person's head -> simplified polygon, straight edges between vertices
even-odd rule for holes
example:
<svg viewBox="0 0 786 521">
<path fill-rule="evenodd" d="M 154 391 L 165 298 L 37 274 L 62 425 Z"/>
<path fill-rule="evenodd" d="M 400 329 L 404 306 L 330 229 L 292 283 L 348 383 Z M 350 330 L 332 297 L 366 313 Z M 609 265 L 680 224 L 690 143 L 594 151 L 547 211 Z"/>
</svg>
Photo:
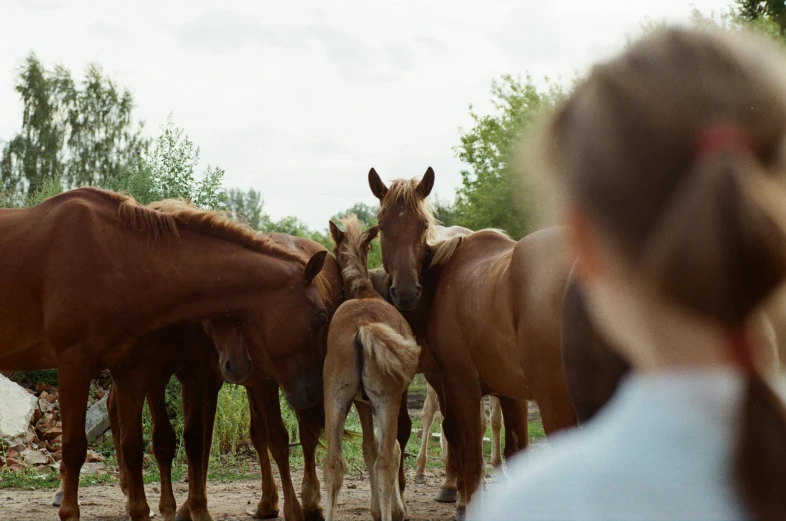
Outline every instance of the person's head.
<svg viewBox="0 0 786 521">
<path fill-rule="evenodd" d="M 595 323 L 611 343 L 639 370 L 654 370 L 678 366 L 740 364 L 749 372 L 749 384 L 738 472 L 741 489 L 757 518 L 786 515 L 786 494 L 772 492 L 771 483 L 786 483 L 786 417 L 781 404 L 746 359 L 745 323 L 786 275 L 786 164 L 784 154 L 786 139 L 786 63 L 779 52 L 753 38 L 668 28 L 645 37 L 614 60 L 595 67 L 553 116 L 546 131 L 547 163 L 564 188 L 563 213 L 570 228 L 571 242 L 578 257 L 578 269 Z M 762 439 L 777 432 L 779 441 L 765 444 Z"/>
</svg>

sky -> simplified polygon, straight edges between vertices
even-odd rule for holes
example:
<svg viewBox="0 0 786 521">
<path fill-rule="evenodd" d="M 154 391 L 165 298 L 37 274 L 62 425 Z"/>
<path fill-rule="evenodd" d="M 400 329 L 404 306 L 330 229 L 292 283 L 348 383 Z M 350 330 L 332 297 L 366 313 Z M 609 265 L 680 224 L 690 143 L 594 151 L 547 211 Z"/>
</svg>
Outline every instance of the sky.
<svg viewBox="0 0 786 521">
<path fill-rule="evenodd" d="M 225 186 L 261 190 L 266 211 L 276 219 L 293 214 L 315 229 L 325 229 L 328 218 L 358 202 L 376 204 L 367 184 L 367 171 L 373 166 L 384 180 L 421 176 L 430 165 L 436 171 L 435 195 L 450 201 L 460 183 L 462 164 L 454 155 L 461 128 L 471 128 L 470 103 L 481 114 L 492 110 L 489 99 L 491 81 L 503 74 L 530 76 L 540 84 L 546 76 L 565 83 L 622 49 L 628 36 L 636 36 L 647 19 L 687 22 L 694 7 L 706 15 L 727 10 L 732 0 L 562 0 L 558 1 L 484 0 L 287 0 L 182 0 L 1 0 L 0 13 L 0 140 L 8 140 L 21 126 L 21 103 L 13 88 L 18 67 L 32 50 L 46 66 L 64 64 L 77 78 L 89 63 L 98 63 L 120 85 L 129 89 L 135 98 L 137 117 L 145 122 L 145 132 L 154 137 L 169 114 L 201 149 L 201 162 L 226 169 Z"/>
</svg>

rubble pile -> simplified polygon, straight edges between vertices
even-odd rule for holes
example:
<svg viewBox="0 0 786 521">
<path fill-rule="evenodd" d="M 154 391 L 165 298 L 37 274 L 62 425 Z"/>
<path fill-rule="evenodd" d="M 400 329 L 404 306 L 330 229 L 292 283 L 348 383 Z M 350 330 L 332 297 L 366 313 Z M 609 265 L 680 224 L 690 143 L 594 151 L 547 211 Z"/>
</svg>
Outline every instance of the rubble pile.
<svg viewBox="0 0 786 521">
<path fill-rule="evenodd" d="M 58 388 L 40 381 L 30 388 L 24 388 L 0 373 L 0 470 L 19 470 L 31 467 L 44 466 L 59 467 L 59 462 L 62 458 L 62 425 L 58 397 Z M 103 440 L 103 434 L 109 428 L 106 410 L 108 391 L 99 385 L 100 379 L 93 382 L 88 403 L 88 418 L 86 424 L 88 443 L 100 444 Z M 88 450 L 87 463 L 102 462 L 105 457 L 93 450 Z"/>
</svg>

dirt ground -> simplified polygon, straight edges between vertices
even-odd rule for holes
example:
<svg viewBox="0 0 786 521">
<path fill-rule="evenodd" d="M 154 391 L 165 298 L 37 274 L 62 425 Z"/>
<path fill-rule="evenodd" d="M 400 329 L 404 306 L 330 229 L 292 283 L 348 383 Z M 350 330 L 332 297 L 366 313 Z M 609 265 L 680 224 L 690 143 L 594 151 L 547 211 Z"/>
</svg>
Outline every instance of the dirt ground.
<svg viewBox="0 0 786 521">
<path fill-rule="evenodd" d="M 209 502 L 210 511 L 215 521 L 252 520 L 251 514 L 260 497 L 260 481 L 242 481 L 219 483 L 212 482 L 208 484 Z M 51 506 L 55 490 L 0 489 L 0 521 L 54 521 L 58 520 L 56 507 Z M 414 471 L 408 471 L 408 483 L 405 495 L 410 521 L 431 520 L 448 520 L 454 517 L 455 505 L 438 503 L 433 499 L 444 475 L 442 470 L 427 469 L 427 485 L 414 484 Z M 83 487 L 79 491 L 82 520 L 127 521 L 124 512 L 124 498 L 118 485 Z M 369 501 L 370 493 L 368 479 L 347 474 L 339 498 L 339 519 L 351 521 L 370 519 Z M 159 491 L 158 483 L 146 485 L 147 498 L 158 519 L 157 507 Z M 187 498 L 187 483 L 176 483 L 175 495 L 179 505 Z M 301 472 L 295 471 L 292 479 L 299 484 L 302 477 Z"/>
</svg>

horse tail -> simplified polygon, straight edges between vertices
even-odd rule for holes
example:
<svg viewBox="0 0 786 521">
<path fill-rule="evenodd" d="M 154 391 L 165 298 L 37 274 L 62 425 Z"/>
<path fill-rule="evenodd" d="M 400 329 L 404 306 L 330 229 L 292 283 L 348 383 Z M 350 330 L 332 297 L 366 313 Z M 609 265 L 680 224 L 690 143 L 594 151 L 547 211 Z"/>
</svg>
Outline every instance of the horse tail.
<svg viewBox="0 0 786 521">
<path fill-rule="evenodd" d="M 388 325 L 383 323 L 372 323 L 360 327 L 357 336 L 358 341 L 362 347 L 362 358 L 366 361 L 375 363 L 381 372 L 401 382 L 409 382 L 416 372 L 421 350 L 414 337 L 403 336 Z"/>
</svg>

